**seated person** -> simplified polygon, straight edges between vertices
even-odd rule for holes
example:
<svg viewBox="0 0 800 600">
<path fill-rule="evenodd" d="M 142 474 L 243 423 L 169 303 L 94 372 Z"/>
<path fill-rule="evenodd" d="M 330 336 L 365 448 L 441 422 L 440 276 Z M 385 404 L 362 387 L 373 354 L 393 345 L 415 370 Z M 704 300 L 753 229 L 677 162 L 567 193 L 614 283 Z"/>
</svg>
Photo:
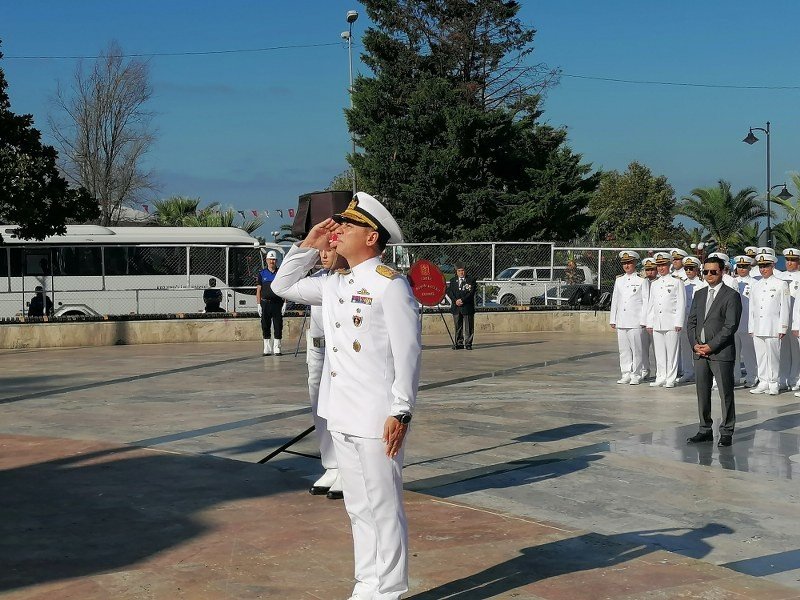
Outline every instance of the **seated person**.
<svg viewBox="0 0 800 600">
<path fill-rule="evenodd" d="M 37 317 L 52 316 L 53 312 L 53 302 L 44 292 L 42 286 L 36 286 L 35 290 L 36 294 L 29 303 L 28 312 L 28 317 Z"/>
<path fill-rule="evenodd" d="M 221 306 L 223 298 L 221 289 L 216 288 L 216 280 L 212 277 L 209 281 L 209 288 L 205 289 L 203 295 L 203 299 L 205 306 L 205 313 L 216 312 L 226 312 Z"/>
</svg>

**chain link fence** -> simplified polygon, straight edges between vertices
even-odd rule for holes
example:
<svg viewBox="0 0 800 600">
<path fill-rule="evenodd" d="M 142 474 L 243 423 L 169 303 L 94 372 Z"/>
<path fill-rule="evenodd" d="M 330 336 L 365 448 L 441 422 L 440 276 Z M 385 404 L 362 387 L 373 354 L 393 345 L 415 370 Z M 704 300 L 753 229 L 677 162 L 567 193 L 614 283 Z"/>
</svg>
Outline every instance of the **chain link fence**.
<svg viewBox="0 0 800 600">
<path fill-rule="evenodd" d="M 197 313 L 205 310 L 204 294 L 217 297 L 221 312 L 256 313 L 255 290 L 258 272 L 262 267 L 261 249 L 252 247 L 185 246 L 96 246 L 92 247 L 35 248 L 0 248 L 0 318 L 26 317 L 37 286 L 42 286 L 56 316 L 147 315 Z M 522 306 L 568 307 L 578 305 L 603 306 L 603 299 L 609 300 L 616 277 L 622 270 L 618 255 L 621 248 L 578 247 L 546 242 L 483 242 L 479 243 L 428 243 L 393 245 L 388 248 L 384 260 L 404 272 L 417 260 L 426 259 L 437 265 L 448 282 L 455 274 L 455 266 L 463 263 L 469 275 L 478 281 L 477 305 L 485 307 Z M 633 248 L 643 257 L 668 248 Z"/>
</svg>

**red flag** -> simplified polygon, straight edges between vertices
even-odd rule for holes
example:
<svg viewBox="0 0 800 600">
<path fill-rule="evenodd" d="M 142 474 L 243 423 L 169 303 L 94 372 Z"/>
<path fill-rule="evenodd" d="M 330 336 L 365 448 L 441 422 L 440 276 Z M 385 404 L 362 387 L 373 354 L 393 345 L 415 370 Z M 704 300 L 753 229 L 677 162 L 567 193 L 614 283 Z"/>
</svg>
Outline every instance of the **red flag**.
<svg viewBox="0 0 800 600">
<path fill-rule="evenodd" d="M 290 218 L 294 218 L 295 214 L 295 209 L 291 208 L 289 209 L 288 210 L 288 214 Z"/>
<path fill-rule="evenodd" d="M 142 206 L 145 213 L 149 214 L 149 205 L 145 204 L 142 205 Z"/>
<path fill-rule="evenodd" d="M 256 210 L 251 210 L 252 215 L 255 217 L 259 216 L 258 215 L 258 211 Z"/>
</svg>

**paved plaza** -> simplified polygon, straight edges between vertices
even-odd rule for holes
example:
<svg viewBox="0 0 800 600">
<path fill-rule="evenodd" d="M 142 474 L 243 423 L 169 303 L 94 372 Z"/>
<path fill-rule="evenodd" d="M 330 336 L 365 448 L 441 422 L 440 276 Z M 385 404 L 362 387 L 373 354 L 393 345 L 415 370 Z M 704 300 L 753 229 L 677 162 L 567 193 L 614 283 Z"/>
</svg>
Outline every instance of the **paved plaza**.
<svg viewBox="0 0 800 600">
<path fill-rule="evenodd" d="M 698 429 L 694 385 L 670 389 L 615 385 L 619 375 L 615 335 L 550 333 L 477 334 L 474 351 L 452 351 L 445 337 L 425 336 L 421 389 L 404 462 L 410 531 L 411 600 L 512 598 L 517 599 L 800 599 L 800 448 L 800 399 L 789 393 L 755 396 L 737 389 L 737 428 L 732 449 L 684 443 Z M 304 356 L 260 357 L 260 343 L 175 344 L 0 352 L 0 508 L 0 599 L 346 599 L 351 591 L 352 553 L 349 525 L 342 503 L 308 495 L 306 490 L 320 470 L 319 460 L 285 452 L 263 465 L 257 461 L 310 426 Z M 311 436 L 291 448 L 304 455 L 316 452 Z M 285 340 L 285 351 L 293 353 L 297 340 Z"/>
</svg>

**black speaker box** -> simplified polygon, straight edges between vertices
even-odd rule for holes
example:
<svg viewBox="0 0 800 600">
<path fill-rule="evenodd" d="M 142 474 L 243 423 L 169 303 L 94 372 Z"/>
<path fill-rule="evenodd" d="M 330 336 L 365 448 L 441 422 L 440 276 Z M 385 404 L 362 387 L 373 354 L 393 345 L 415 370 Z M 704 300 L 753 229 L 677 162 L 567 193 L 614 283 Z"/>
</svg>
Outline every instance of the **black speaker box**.
<svg viewBox="0 0 800 600">
<path fill-rule="evenodd" d="M 304 194 L 299 197 L 298 206 L 292 226 L 292 235 L 301 239 L 316 225 L 335 214 L 343 212 L 349 204 L 353 196 L 351 191 L 323 191 Z"/>
</svg>

